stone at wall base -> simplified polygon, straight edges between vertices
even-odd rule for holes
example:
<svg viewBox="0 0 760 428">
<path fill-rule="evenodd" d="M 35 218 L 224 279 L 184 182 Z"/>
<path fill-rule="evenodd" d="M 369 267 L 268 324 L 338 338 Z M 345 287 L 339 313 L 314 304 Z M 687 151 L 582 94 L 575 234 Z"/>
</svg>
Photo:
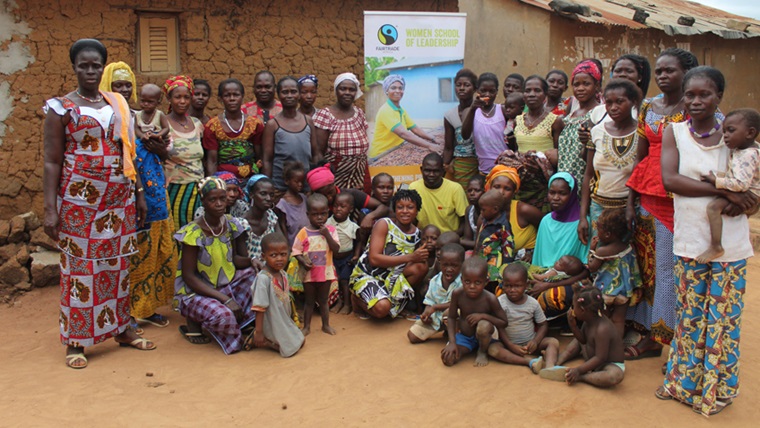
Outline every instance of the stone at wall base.
<svg viewBox="0 0 760 428">
<path fill-rule="evenodd" d="M 57 250 L 58 248 L 56 242 L 51 239 L 44 231 L 44 228 L 41 227 L 31 232 L 30 243 L 44 248 L 50 250 Z"/>
<path fill-rule="evenodd" d="M 26 236 L 25 230 L 26 224 L 24 219 L 18 216 L 11 218 L 10 225 L 10 232 L 8 236 L 8 243 L 14 243 L 24 241 Z"/>
<path fill-rule="evenodd" d="M 25 266 L 21 265 L 15 257 L 10 259 L 0 267 L 0 282 L 9 285 L 14 285 L 24 282 L 29 282 L 29 272 Z"/>
<path fill-rule="evenodd" d="M 58 285 L 60 281 L 60 253 L 56 251 L 42 250 L 31 254 L 32 261 L 31 266 L 32 285 L 36 288 Z"/>
</svg>

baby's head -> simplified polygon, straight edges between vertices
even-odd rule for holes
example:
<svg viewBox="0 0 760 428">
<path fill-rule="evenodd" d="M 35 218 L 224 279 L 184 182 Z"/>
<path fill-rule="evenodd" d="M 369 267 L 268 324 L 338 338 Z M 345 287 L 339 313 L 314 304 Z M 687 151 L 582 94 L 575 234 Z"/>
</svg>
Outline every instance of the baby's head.
<svg viewBox="0 0 760 428">
<path fill-rule="evenodd" d="M 278 232 L 274 232 L 266 235 L 262 239 L 261 244 L 262 256 L 266 265 L 272 270 L 277 272 L 283 270 L 288 261 L 289 251 L 288 239 L 282 234 Z"/>
<path fill-rule="evenodd" d="M 604 209 L 599 217 L 597 221 L 597 233 L 599 237 L 599 241 L 606 244 L 616 242 L 620 242 L 624 240 L 628 233 L 628 223 L 626 219 L 625 210 L 621 208 L 616 209 Z"/>
<path fill-rule="evenodd" d="M 432 224 L 429 224 L 422 229 L 421 234 L 421 244 L 427 246 L 428 249 L 431 250 L 435 247 L 437 241 L 441 234 L 440 229 L 436 226 Z"/>
<path fill-rule="evenodd" d="M 600 290 L 592 284 L 586 285 L 580 283 L 576 283 L 572 286 L 573 292 L 573 306 L 572 310 L 575 317 L 579 320 L 584 321 L 592 319 L 596 317 L 601 316 L 601 312 L 604 308 L 604 302 Z"/>
<path fill-rule="evenodd" d="M 507 95 L 505 103 L 505 110 L 506 116 L 510 119 L 514 119 L 518 116 L 523 112 L 525 105 L 524 97 L 522 92 L 514 92 Z"/>
<path fill-rule="evenodd" d="M 385 205 L 389 205 L 394 192 L 395 184 L 393 177 L 387 173 L 381 172 L 373 177 L 372 182 L 372 196 Z"/>
<path fill-rule="evenodd" d="M 336 221 L 340 223 L 347 219 L 354 208 L 354 196 L 346 192 L 342 192 L 337 194 L 334 201 L 333 210 L 333 216 Z"/>
<path fill-rule="evenodd" d="M 154 84 L 149 83 L 144 85 L 141 89 L 139 103 L 142 110 L 148 114 L 152 114 L 161 103 L 163 94 L 161 88 Z"/>
<path fill-rule="evenodd" d="M 465 250 L 461 245 L 454 243 L 450 243 L 443 246 L 440 251 L 439 258 L 440 269 L 442 276 L 442 280 L 445 285 L 451 284 L 460 275 L 465 256 Z"/>
<path fill-rule="evenodd" d="M 516 303 L 520 302 L 525 294 L 528 284 L 528 272 L 526 267 L 519 263 L 510 263 L 502 271 L 502 282 L 501 287 L 509 300 Z"/>
<path fill-rule="evenodd" d="M 307 202 L 307 213 L 311 226 L 315 229 L 319 229 L 324 225 L 328 218 L 329 212 L 328 200 L 323 194 L 315 193 L 308 197 Z"/>
<path fill-rule="evenodd" d="M 479 204 L 481 215 L 484 220 L 491 221 L 495 219 L 504 211 L 505 199 L 502 193 L 498 190 L 493 189 L 486 192 L 479 200 Z"/>
<path fill-rule="evenodd" d="M 285 161 L 283 164 L 283 179 L 286 186 L 290 191 L 297 193 L 301 193 L 303 189 L 306 173 L 304 166 L 300 161 Z"/>
<path fill-rule="evenodd" d="M 478 298 L 483 292 L 484 289 L 488 282 L 488 266 L 486 260 L 482 257 L 476 255 L 465 260 L 462 266 L 461 272 L 462 278 L 462 285 L 465 293 L 469 298 L 474 299 Z"/>
<path fill-rule="evenodd" d="M 727 147 L 731 149 L 746 149 L 753 145 L 760 131 L 760 113 L 753 109 L 747 108 L 734 110 L 727 114 L 723 123 L 724 140 Z"/>
<path fill-rule="evenodd" d="M 581 274 L 585 268 L 583 262 L 577 257 L 570 255 L 561 256 L 553 266 L 556 271 L 564 273 L 571 277 Z"/>
</svg>

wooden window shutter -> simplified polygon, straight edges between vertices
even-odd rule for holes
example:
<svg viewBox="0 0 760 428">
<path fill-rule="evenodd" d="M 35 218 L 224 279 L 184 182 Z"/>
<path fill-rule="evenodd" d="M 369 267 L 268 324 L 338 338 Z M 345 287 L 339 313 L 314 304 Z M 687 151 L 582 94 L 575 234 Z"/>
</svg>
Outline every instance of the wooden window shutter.
<svg viewBox="0 0 760 428">
<path fill-rule="evenodd" d="M 139 18 L 139 56 L 140 72 L 173 73 L 179 73 L 178 29 L 176 16 L 143 16 Z"/>
</svg>

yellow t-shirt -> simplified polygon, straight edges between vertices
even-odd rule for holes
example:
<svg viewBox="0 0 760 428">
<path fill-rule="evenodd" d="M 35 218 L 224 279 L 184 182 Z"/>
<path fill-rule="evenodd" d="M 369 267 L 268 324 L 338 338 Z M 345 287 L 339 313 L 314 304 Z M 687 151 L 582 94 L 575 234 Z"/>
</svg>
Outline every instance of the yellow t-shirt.
<svg viewBox="0 0 760 428">
<path fill-rule="evenodd" d="M 460 217 L 464 216 L 468 203 L 466 195 L 461 185 L 447 179 L 443 179 L 443 184 L 437 189 L 430 189 L 425 186 L 424 182 L 420 179 L 410 184 L 409 188 L 416 191 L 420 194 L 422 201 L 422 207 L 417 216 L 418 222 L 418 227 L 421 229 L 430 224 L 436 225 L 442 232 L 453 231 L 457 231 L 459 227 Z"/>
<path fill-rule="evenodd" d="M 537 231 L 536 227 L 531 224 L 522 229 L 519 224 L 517 210 L 518 201 L 512 199 L 510 210 L 510 222 L 512 230 L 515 247 L 515 251 L 525 248 L 526 249 L 534 249 L 536 244 Z"/>
<path fill-rule="evenodd" d="M 376 116 L 374 136 L 370 148 L 369 157 L 375 157 L 401 144 L 404 140 L 393 132 L 398 126 L 403 126 L 408 130 L 413 129 L 416 125 L 402 107 L 396 107 L 389 99 L 378 111 Z"/>
</svg>

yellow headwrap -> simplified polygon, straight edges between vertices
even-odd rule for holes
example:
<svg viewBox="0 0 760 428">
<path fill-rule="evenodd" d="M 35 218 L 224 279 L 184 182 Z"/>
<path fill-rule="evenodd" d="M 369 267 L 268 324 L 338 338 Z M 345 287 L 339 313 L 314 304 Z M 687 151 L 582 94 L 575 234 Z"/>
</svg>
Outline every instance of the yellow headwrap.
<svg viewBox="0 0 760 428">
<path fill-rule="evenodd" d="M 135 76 L 129 65 L 123 62 L 115 62 L 107 65 L 104 70 L 99 88 L 101 91 L 112 92 L 112 83 L 116 81 L 130 81 L 132 84 L 132 93 L 128 101 L 133 103 L 137 103 L 137 97 L 136 92 L 137 88 Z"/>
<path fill-rule="evenodd" d="M 515 168 L 502 165 L 495 165 L 486 178 L 485 185 L 485 189 L 486 191 L 490 190 L 493 180 L 498 177 L 506 177 L 512 181 L 515 185 L 515 192 L 519 191 L 520 186 L 521 182 L 518 172 Z"/>
<path fill-rule="evenodd" d="M 121 140 L 123 153 L 123 174 L 134 182 L 136 179 L 136 172 L 134 162 L 136 155 L 134 124 L 129 106 L 123 96 L 114 92 L 100 91 L 106 101 L 114 109 L 114 120 L 113 118 L 114 131 L 113 140 L 117 141 Z"/>
</svg>

